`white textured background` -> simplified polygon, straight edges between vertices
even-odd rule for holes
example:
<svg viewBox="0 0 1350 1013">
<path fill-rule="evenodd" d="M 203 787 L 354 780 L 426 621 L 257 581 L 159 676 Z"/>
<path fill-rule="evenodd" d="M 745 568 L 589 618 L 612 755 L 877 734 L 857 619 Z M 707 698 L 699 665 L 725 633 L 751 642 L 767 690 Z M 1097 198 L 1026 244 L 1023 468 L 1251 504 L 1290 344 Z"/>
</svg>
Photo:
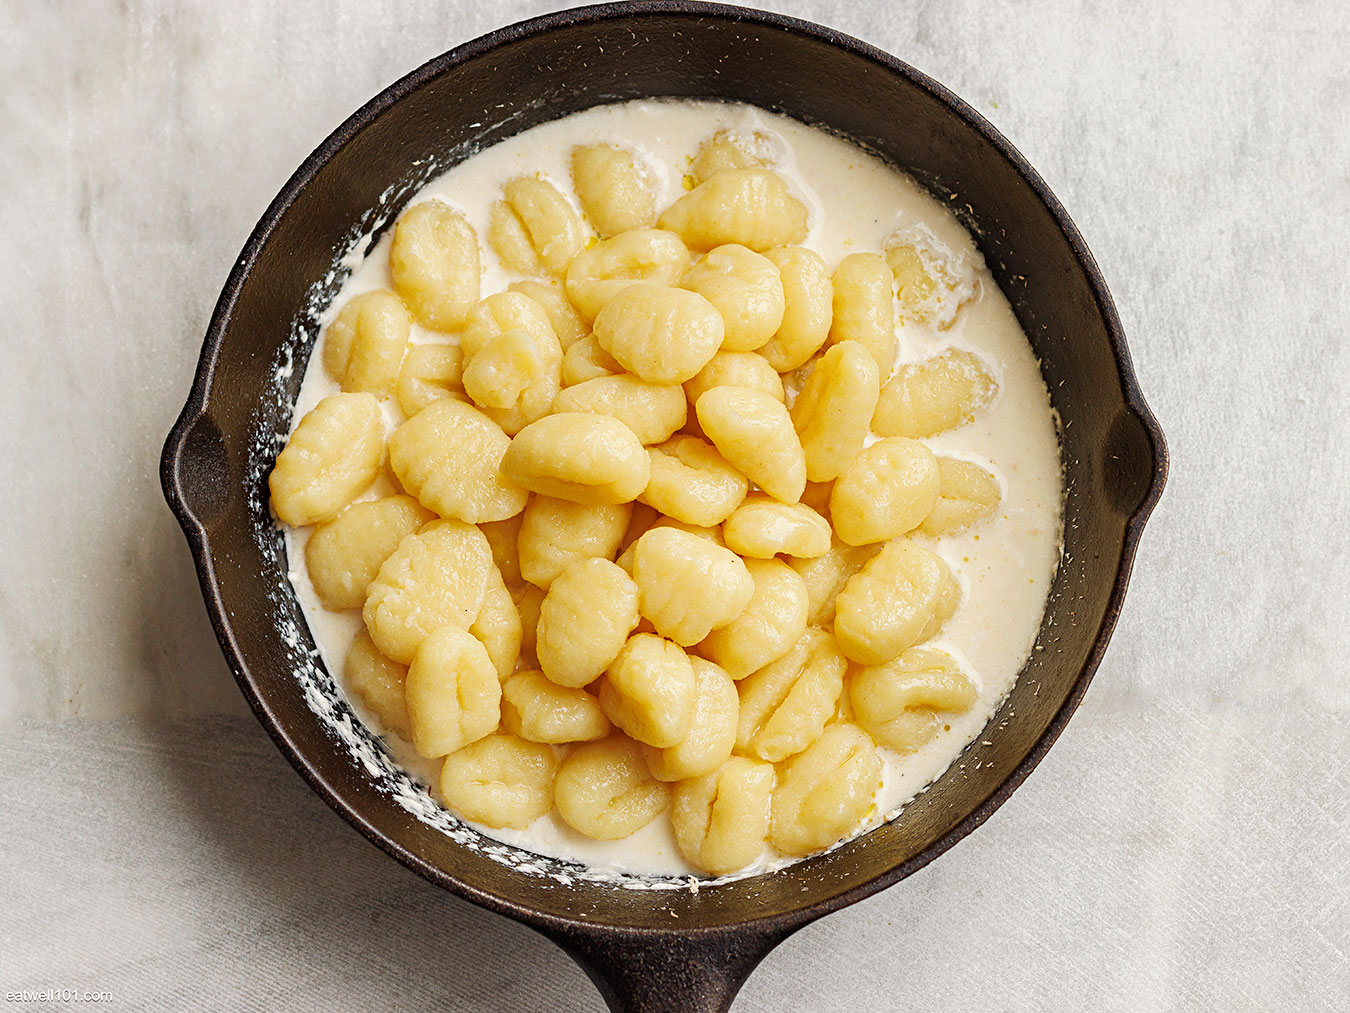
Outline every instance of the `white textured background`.
<svg viewBox="0 0 1350 1013">
<path fill-rule="evenodd" d="M 1109 655 L 1080 712 L 1034 776 L 979 832 L 909 881 L 798 933 L 753 975 L 735 1010 L 1305 1010 L 1350 1008 L 1350 331 L 1350 10 L 1338 3 L 1246 3 L 778 2 L 779 9 L 838 27 L 897 54 L 965 96 L 1028 155 L 1074 215 L 1114 289 L 1144 388 L 1172 443 L 1173 479 L 1144 540 L 1131 593 Z M 0 0 L 0 425 L 7 499 L 0 548 L 0 987 L 111 990 L 115 1009 L 332 1009 L 597 1010 L 597 996 L 578 970 L 539 936 L 442 893 L 367 845 L 302 784 L 245 710 L 210 633 L 182 539 L 158 493 L 156 455 L 186 392 L 213 299 L 256 218 L 302 157 L 365 99 L 427 58 L 491 29 L 555 5 L 507 0 L 458 4 L 360 3 L 41 3 Z"/>
</svg>

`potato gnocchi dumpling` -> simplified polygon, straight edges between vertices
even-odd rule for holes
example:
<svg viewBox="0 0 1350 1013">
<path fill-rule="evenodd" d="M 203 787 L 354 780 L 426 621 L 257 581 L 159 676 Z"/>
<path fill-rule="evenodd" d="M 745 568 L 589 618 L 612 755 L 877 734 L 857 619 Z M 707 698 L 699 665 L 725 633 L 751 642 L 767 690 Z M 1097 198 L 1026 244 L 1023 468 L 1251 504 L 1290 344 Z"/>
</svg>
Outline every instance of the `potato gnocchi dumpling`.
<svg viewBox="0 0 1350 1013">
<path fill-rule="evenodd" d="M 643 379 L 658 384 L 681 384 L 695 376 L 710 360 L 722 344 L 724 332 L 723 318 L 709 301 L 697 293 L 652 282 L 629 285 L 607 302 L 594 320 L 594 332 L 601 347 L 626 369 Z"/>
<path fill-rule="evenodd" d="M 689 251 L 676 233 L 659 229 L 634 229 L 605 240 L 578 255 L 567 268 L 565 292 L 584 320 L 593 321 L 608 302 L 621 291 L 635 283 L 646 282 L 675 285 L 691 263 Z"/>
<path fill-rule="evenodd" d="M 911 648 L 888 664 L 860 669 L 851 676 L 849 694 L 857 722 L 869 732 L 879 744 L 900 752 L 917 750 L 937 734 L 940 722 L 936 712 L 965 713 L 975 703 L 977 689 L 950 654 L 931 648 Z"/>
<path fill-rule="evenodd" d="M 828 626 L 834 622 L 836 598 L 850 577 L 857 573 L 883 547 L 879 544 L 852 546 L 832 536 L 829 550 L 825 554 L 812 558 L 794 558 L 788 561 L 803 579 L 808 597 L 808 622 L 815 626 Z"/>
<path fill-rule="evenodd" d="M 819 737 L 836 708 L 847 664 L 833 636 L 821 629 L 808 629 L 786 654 L 738 683 L 740 709 L 736 739 L 736 750 L 772 762 L 777 762 L 806 748 Z"/>
<path fill-rule="evenodd" d="M 489 241 L 503 263 L 509 268 L 521 273 L 544 273 L 561 274 L 586 243 L 587 234 L 583 221 L 577 211 L 551 182 L 537 177 L 521 176 L 510 181 L 503 187 L 503 199 L 492 206 L 489 223 Z"/>
<path fill-rule="evenodd" d="M 510 676 L 502 682 L 502 724 L 513 734 L 531 742 L 559 744 L 600 740 L 609 734 L 611 726 L 597 699 L 583 689 L 560 686 L 537 671 L 521 671 Z"/>
<path fill-rule="evenodd" d="M 805 584 L 798 573 L 782 561 L 775 559 L 747 559 L 745 563 L 754 583 L 754 592 L 744 611 L 729 624 L 711 632 L 698 646 L 699 653 L 720 665 L 733 680 L 742 679 L 787 653 L 805 632 L 808 613 L 808 600 Z"/>
<path fill-rule="evenodd" d="M 645 488 L 650 476 L 650 461 L 638 437 L 623 422 L 606 415 L 573 412 L 549 415 L 524 428 L 514 438 L 502 459 L 502 469 L 509 478 L 532 492 L 581 504 L 618 504 L 633 501 Z"/>
<path fill-rule="evenodd" d="M 572 688 L 586 686 L 595 681 L 615 660 L 639 622 L 639 591 L 631 577 L 615 564 L 604 558 L 574 560 L 552 583 L 540 606 L 537 629 L 536 652 L 540 667 L 548 678 L 560 686 Z"/>
<path fill-rule="evenodd" d="M 500 720 L 500 683 L 493 663 L 482 643 L 466 631 L 454 626 L 443 626 L 426 637 L 419 646 L 408 669 L 405 687 L 413 744 L 419 755 L 428 758 L 444 756 L 489 734 L 496 729 Z"/>
<path fill-rule="evenodd" d="M 901 231 L 886 242 L 884 253 L 895 278 L 901 316 L 906 320 L 940 328 L 949 327 L 961 306 L 975 295 L 975 284 L 972 270 L 968 262 L 952 253 L 928 229 L 921 227 Z"/>
<path fill-rule="evenodd" d="M 764 256 L 778 267 L 784 294 L 784 314 L 777 333 L 758 351 L 776 371 L 786 373 L 803 366 L 824 344 L 829 334 L 833 316 L 833 283 L 831 274 L 824 261 L 815 251 L 802 247 L 786 246 L 765 251 Z"/>
<path fill-rule="evenodd" d="M 305 561 L 314 590 L 325 607 L 335 610 L 360 608 L 366 600 L 367 589 L 386 559 L 392 554 L 402 540 L 435 517 L 410 496 L 399 495 L 377 500 L 354 503 L 335 519 L 317 527 L 305 546 Z"/>
<path fill-rule="evenodd" d="M 379 290 L 357 296 L 348 302 L 326 330 L 323 342 L 323 363 L 327 372 L 345 391 L 366 392 L 382 398 L 393 392 L 410 335 L 410 317 L 402 302 L 391 292 Z"/>
<path fill-rule="evenodd" d="M 768 559 L 780 554 L 807 559 L 822 555 L 829 549 L 831 534 L 830 525 L 823 517 L 801 503 L 785 504 L 762 494 L 751 494 L 723 524 L 723 536 L 729 548 L 746 558 Z"/>
<path fill-rule="evenodd" d="M 875 253 L 855 253 L 845 257 L 836 269 L 833 281 L 833 316 L 829 333 L 829 342 L 856 341 L 872 355 L 877 367 L 879 377 L 889 377 L 894 363 L 896 342 L 894 312 L 893 277 L 884 257 Z"/>
<path fill-rule="evenodd" d="M 538 304 L 543 310 L 562 349 L 566 351 L 589 332 L 588 326 L 568 299 L 561 285 L 555 281 L 551 283 L 532 279 L 524 279 L 510 284 L 508 291 L 526 296 Z"/>
<path fill-rule="evenodd" d="M 735 553 L 705 538 L 671 527 L 659 527 L 648 531 L 635 544 L 633 577 L 639 589 L 641 615 L 651 621 L 660 634 L 683 646 L 690 646 L 702 640 L 713 630 L 728 624 L 742 613 L 752 597 L 754 584 L 746 565 Z"/>
<path fill-rule="evenodd" d="M 466 819 L 494 828 L 523 828 L 552 809 L 554 779 L 558 764 L 553 747 L 526 741 L 512 734 L 496 733 L 480 739 L 447 756 L 442 765 L 440 780 L 441 793 L 448 807 Z"/>
<path fill-rule="evenodd" d="M 701 295 L 717 309 L 724 322 L 723 350 L 733 352 L 749 352 L 761 347 L 776 333 L 782 321 L 784 310 L 784 291 L 778 268 L 767 258 L 743 246 L 728 244 L 711 249 L 682 278 L 680 286 Z"/>
<path fill-rule="evenodd" d="M 577 385 L 592 379 L 623 374 L 625 369 L 600 346 L 597 338 L 593 333 L 585 336 L 570 347 L 564 355 L 561 373 L 562 386 L 565 388 Z"/>
<path fill-rule="evenodd" d="M 612 722 L 638 742 L 661 748 L 678 743 L 688 732 L 693 717 L 696 688 L 694 672 L 689 658 L 680 646 L 661 637 L 645 633 L 638 633 L 631 636 L 607 670 L 599 695 L 602 708 Z"/>
<path fill-rule="evenodd" d="M 786 403 L 786 398 L 781 378 L 761 355 L 751 352 L 719 351 L 696 376 L 685 382 L 683 386 L 690 405 L 696 405 L 699 398 L 710 389 L 721 386 L 735 386 L 755 388 L 763 391 L 779 402 Z"/>
<path fill-rule="evenodd" d="M 856 545 L 887 540 L 909 532 L 920 525 L 937 504 L 940 488 L 940 475 L 936 457 L 923 442 L 902 437 L 881 439 L 860 452 L 851 465 L 835 483 L 830 499 L 830 512 L 835 530 L 842 541 Z"/>
<path fill-rule="evenodd" d="M 729 675 L 717 665 L 702 658 L 689 656 L 695 680 L 695 693 L 692 714 L 688 731 L 676 744 L 662 748 L 644 744 L 644 755 L 653 776 L 660 780 L 670 782 L 701 776 L 714 770 L 730 757 L 735 743 L 739 701 L 735 685 Z"/>
<path fill-rule="evenodd" d="M 539 495 L 533 497 L 526 506 L 517 540 L 522 575 L 525 580 L 547 590 L 556 577 L 575 561 L 592 558 L 612 559 L 630 522 L 632 508 L 630 504 L 582 504 Z"/>
<path fill-rule="evenodd" d="M 407 536 L 383 565 L 370 585 L 362 616 L 374 643 L 386 656 L 402 664 L 409 664 L 422 641 L 441 626 L 452 625 L 467 631 L 481 611 L 493 563 L 488 541 L 476 527 L 446 518 L 427 525 L 415 534 Z"/>
<path fill-rule="evenodd" d="M 664 443 L 648 448 L 650 460 L 650 478 L 641 499 L 661 514 L 692 525 L 709 528 L 723 522 L 745 499 L 748 489 L 747 479 L 723 458 L 714 447 L 694 436 L 677 436 Z"/>
<path fill-rule="evenodd" d="M 394 288 L 418 323 L 433 330 L 452 331 L 459 329 L 479 297 L 481 272 L 477 236 L 464 215 L 444 202 L 430 199 L 408 208 L 396 222 L 390 248 L 389 265 Z"/>
<path fill-rule="evenodd" d="M 862 450 L 879 397 L 880 383 L 874 358 L 862 345 L 853 341 L 843 341 L 830 348 L 815 366 L 792 406 L 790 414 L 805 453 L 807 480 L 818 483 L 833 480 L 846 471 Z"/>
<path fill-rule="evenodd" d="M 722 170 L 711 176 L 664 211 L 658 219 L 658 227 L 677 233 L 690 248 L 705 250 L 728 244 L 740 244 L 756 252 L 779 246 L 800 243 L 807 235 L 807 208 L 790 193 L 785 181 L 774 172 L 759 168 Z"/>
<path fill-rule="evenodd" d="M 748 135 L 720 130 L 702 142 L 690 168 L 690 176 L 695 184 L 702 183 L 719 172 L 731 169 L 769 168 L 773 162 L 770 153 L 771 141 L 768 136 L 758 132 Z"/>
<path fill-rule="evenodd" d="M 844 723 L 832 725 L 809 747 L 779 767 L 777 787 L 773 790 L 770 841 L 784 854 L 795 856 L 806 855 L 826 848 L 851 834 L 870 808 L 881 779 L 881 762 L 874 743 L 867 734 L 855 725 Z"/>
<path fill-rule="evenodd" d="M 652 383 L 630 375 L 595 377 L 569 387 L 558 394 L 553 403 L 553 412 L 592 412 L 611 416 L 625 423 L 644 445 L 664 442 L 685 424 L 688 406 L 681 387 Z"/>
<path fill-rule="evenodd" d="M 376 479 L 384 457 L 384 428 L 378 401 L 368 393 L 340 393 L 324 398 L 300 420 L 275 463 L 268 482 L 273 512 L 283 523 L 298 527 L 333 519 Z"/>
<path fill-rule="evenodd" d="M 452 517 L 470 523 L 503 520 L 522 511 L 528 493 L 504 473 L 502 463 L 511 442 L 501 428 L 473 405 L 445 398 L 425 408 L 395 430 L 389 441 L 390 464 L 403 487 L 429 509 L 444 517 Z"/>
<path fill-rule="evenodd" d="M 774 769 L 771 764 L 743 757 L 731 757 L 717 769 L 700 777 L 681 781 L 675 789 L 670 818 L 680 853 L 692 864 L 710 875 L 722 875 L 736 871 L 748 865 L 758 857 L 768 834 L 771 798 L 774 784 Z"/>
<path fill-rule="evenodd" d="M 399 406 L 404 415 L 409 418 L 434 401 L 444 398 L 464 399 L 462 380 L 462 353 L 458 344 L 429 343 L 416 345 L 409 349 L 400 368 L 395 390 Z"/>
<path fill-rule="evenodd" d="M 500 679 L 504 679 L 515 670 L 520 654 L 523 638 L 523 625 L 513 597 L 496 566 L 490 568 L 482 606 L 469 632 L 481 642 L 487 651 Z"/>
<path fill-rule="evenodd" d="M 936 458 L 940 480 L 939 499 L 918 529 L 921 533 L 937 537 L 961 531 L 993 512 L 998 507 L 1002 495 L 999 481 L 994 475 L 979 465 L 969 461 L 944 456 Z"/>
<path fill-rule="evenodd" d="M 695 406 L 698 420 L 707 437 L 726 460 L 771 496 L 785 503 L 796 503 L 805 487 L 805 455 L 786 407 L 761 390 L 744 387 L 722 386 L 714 388 L 701 396 Z"/>
<path fill-rule="evenodd" d="M 623 736 L 615 735 L 599 742 L 578 746 L 559 766 L 554 784 L 554 800 L 560 817 L 572 828 L 593 839 L 614 840 L 629 836 L 649 823 L 669 806 L 671 791 L 669 786 L 651 776 L 638 744 Z"/>
<path fill-rule="evenodd" d="M 602 236 L 612 236 L 629 230 L 650 226 L 656 216 L 656 196 L 651 179 L 651 170 L 641 163 L 632 151 L 612 144 L 597 143 L 574 148 L 571 157 L 571 168 L 574 187 L 583 210 Z"/>
<path fill-rule="evenodd" d="M 902 365 L 882 389 L 872 426 L 879 435 L 925 438 L 968 423 L 992 403 L 998 392 L 998 385 L 987 366 L 977 355 L 961 349 L 950 348 L 934 356 L 917 362 Z"/>
<path fill-rule="evenodd" d="M 845 655 L 851 660 L 864 665 L 883 664 L 921 640 L 933 619 L 949 573 L 941 557 L 903 537 L 889 542 L 848 581 L 836 598 L 835 635 Z"/>
<path fill-rule="evenodd" d="M 395 663 L 381 654 L 364 630 L 357 634 L 346 654 L 343 666 L 343 674 L 347 687 L 366 709 L 373 713 L 384 729 L 406 740 L 412 736 L 405 695 L 406 666 Z"/>
</svg>

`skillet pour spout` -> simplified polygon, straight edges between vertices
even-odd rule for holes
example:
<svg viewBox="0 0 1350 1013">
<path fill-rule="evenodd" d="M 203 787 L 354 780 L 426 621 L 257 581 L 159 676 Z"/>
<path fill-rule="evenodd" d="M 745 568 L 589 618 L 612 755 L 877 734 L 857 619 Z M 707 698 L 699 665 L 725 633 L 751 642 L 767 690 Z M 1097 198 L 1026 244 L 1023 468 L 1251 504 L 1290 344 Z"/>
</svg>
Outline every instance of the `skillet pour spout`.
<svg viewBox="0 0 1350 1013">
<path fill-rule="evenodd" d="M 701 3 L 640 2 L 572 9 L 508 27 L 437 57 L 385 90 L 338 128 L 297 170 L 259 221 L 225 283 L 207 333 L 190 397 L 165 446 L 160 469 L 166 497 L 186 533 L 211 621 L 240 687 L 265 729 L 315 791 L 370 841 L 432 882 L 549 935 L 583 966 L 614 1011 L 725 1010 L 760 958 L 798 927 L 904 879 L 978 827 L 1021 784 L 1062 731 L 1097 669 L 1120 611 L 1136 546 L 1166 479 L 1166 443 L 1138 388 L 1116 309 L 1095 263 L 1069 216 L 1035 171 L 991 125 L 945 88 L 886 53 L 832 30 L 765 12 Z M 352 716 L 319 657 L 287 577 L 284 541 L 268 513 L 266 481 L 318 332 L 315 317 L 343 280 L 335 267 L 360 236 L 386 225 L 422 183 L 484 147 L 542 122 L 601 103 L 651 97 L 698 97 L 751 103 L 845 135 L 920 180 L 968 225 L 1031 341 L 1059 417 L 1066 491 L 1064 552 L 1033 655 L 990 726 L 902 816 L 834 850 L 772 872 L 699 888 L 636 889 L 491 843 L 435 806 Z"/>
</svg>

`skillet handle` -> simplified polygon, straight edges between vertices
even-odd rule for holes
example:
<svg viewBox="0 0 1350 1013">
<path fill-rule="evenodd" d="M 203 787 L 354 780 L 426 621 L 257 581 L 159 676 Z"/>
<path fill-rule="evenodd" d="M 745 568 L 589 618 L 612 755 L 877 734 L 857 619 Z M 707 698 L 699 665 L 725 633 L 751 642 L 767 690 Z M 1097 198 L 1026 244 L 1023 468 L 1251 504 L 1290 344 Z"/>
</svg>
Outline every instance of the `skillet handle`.
<svg viewBox="0 0 1350 1013">
<path fill-rule="evenodd" d="M 558 929 L 545 933 L 577 962 L 598 988 L 612 1013 L 727 1013 L 741 986 L 766 955 L 797 927 L 763 930 L 751 925 L 683 931 L 627 929 Z"/>
</svg>

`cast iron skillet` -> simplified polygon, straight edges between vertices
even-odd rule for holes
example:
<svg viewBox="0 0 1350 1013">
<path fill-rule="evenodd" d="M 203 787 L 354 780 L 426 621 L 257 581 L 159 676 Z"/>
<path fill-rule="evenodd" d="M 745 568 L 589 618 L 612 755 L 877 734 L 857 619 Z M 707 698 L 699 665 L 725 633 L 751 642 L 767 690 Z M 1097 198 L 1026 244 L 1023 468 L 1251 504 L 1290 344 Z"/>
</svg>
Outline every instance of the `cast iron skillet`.
<svg viewBox="0 0 1350 1013">
<path fill-rule="evenodd" d="M 1098 269 L 1065 210 L 1019 153 L 969 106 L 932 80 L 884 52 L 825 28 L 772 14 L 704 3 L 645 3 L 602 5 L 557 13 L 503 29 L 436 58 L 381 93 L 336 130 L 301 166 L 262 217 L 230 274 L 210 323 L 191 395 L 165 446 L 161 469 L 164 492 L 191 545 L 208 611 L 227 659 L 260 721 L 311 786 L 369 840 L 434 883 L 543 932 L 579 961 L 615 1011 L 726 1010 L 746 977 L 771 948 L 801 926 L 905 878 L 979 826 L 1027 776 L 1061 732 L 1097 668 L 1120 609 L 1138 537 L 1162 490 L 1167 465 L 1163 435 L 1140 394 L 1114 306 Z M 310 314 L 341 282 L 330 269 L 353 237 L 390 216 L 429 174 L 532 125 L 600 103 L 645 96 L 697 96 L 750 102 L 845 134 L 917 177 L 967 221 L 1035 348 L 1060 419 L 1067 482 L 1065 552 L 1033 657 L 991 727 L 901 818 L 830 853 L 770 874 L 703 890 L 633 891 L 573 877 L 569 885 L 507 865 L 409 815 L 306 702 L 296 671 L 312 664 L 314 649 L 286 580 L 282 543 L 268 516 L 264 483 L 316 333 Z M 326 673 L 317 671 L 325 701 L 341 714 Z"/>
</svg>

